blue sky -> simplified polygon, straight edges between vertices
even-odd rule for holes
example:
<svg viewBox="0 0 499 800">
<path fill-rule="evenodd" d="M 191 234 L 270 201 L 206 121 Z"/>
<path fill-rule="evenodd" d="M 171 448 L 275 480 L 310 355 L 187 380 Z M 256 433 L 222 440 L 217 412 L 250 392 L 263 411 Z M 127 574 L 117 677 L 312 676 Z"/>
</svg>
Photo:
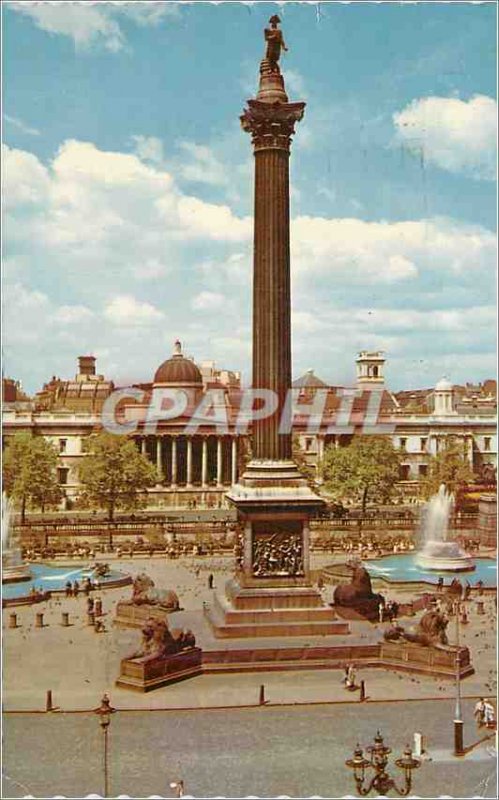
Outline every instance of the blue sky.
<svg viewBox="0 0 499 800">
<path fill-rule="evenodd" d="M 389 385 L 395 389 L 432 385 L 444 373 L 455 382 L 484 379 L 495 373 L 495 232 L 496 4 L 354 4 L 258 3 L 9 3 L 3 4 L 4 82 L 3 87 L 4 193 L 4 370 L 32 391 L 53 374 L 72 376 L 77 354 L 95 353 L 99 369 L 119 382 L 149 380 L 178 337 L 196 361 L 213 360 L 250 378 L 252 161 L 250 142 L 238 124 L 245 100 L 256 91 L 259 61 L 263 54 L 262 29 L 277 9 L 289 49 L 281 61 L 290 98 L 307 102 L 306 115 L 297 130 L 291 158 L 294 375 L 310 367 L 330 383 L 352 384 L 357 349 L 385 349 Z"/>
</svg>

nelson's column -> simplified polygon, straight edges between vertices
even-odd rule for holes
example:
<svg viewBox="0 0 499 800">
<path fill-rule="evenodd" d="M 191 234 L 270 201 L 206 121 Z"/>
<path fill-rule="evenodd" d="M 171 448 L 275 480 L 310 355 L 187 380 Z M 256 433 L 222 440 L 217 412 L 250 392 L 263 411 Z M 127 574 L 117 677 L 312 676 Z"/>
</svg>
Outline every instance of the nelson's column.
<svg viewBox="0 0 499 800">
<path fill-rule="evenodd" d="M 296 124 L 304 115 L 305 102 L 289 102 L 279 64 L 281 49 L 286 49 L 277 15 L 273 16 L 265 33 L 267 49 L 260 66 L 260 82 L 256 99 L 250 99 L 241 117 L 242 129 L 251 134 L 255 160 L 253 300 L 253 388 L 273 390 L 279 400 L 277 409 L 271 417 L 254 421 L 252 433 L 252 459 L 238 484 L 227 495 L 237 508 L 240 528 L 236 575 L 226 584 L 224 597 L 217 596 L 206 612 L 217 637 L 283 636 L 345 633 L 346 624 L 333 621 L 334 614 L 311 584 L 309 562 L 309 519 L 323 503 L 311 490 L 293 462 L 291 433 L 279 433 L 286 397 L 291 385 L 291 327 L 289 207 L 289 162 L 291 138 Z"/>
</svg>

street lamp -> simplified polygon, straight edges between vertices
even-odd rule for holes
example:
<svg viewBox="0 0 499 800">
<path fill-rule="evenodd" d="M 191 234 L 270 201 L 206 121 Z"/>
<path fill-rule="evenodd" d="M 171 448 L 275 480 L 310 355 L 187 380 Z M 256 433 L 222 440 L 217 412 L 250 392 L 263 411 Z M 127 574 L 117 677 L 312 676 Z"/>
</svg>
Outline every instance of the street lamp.
<svg viewBox="0 0 499 800">
<path fill-rule="evenodd" d="M 365 758 L 361 746 L 357 744 L 353 757 L 345 762 L 346 766 L 353 769 L 357 792 L 362 796 L 368 795 L 373 789 L 380 795 L 385 795 L 393 788 L 399 796 L 405 796 L 409 794 L 412 784 L 412 771 L 420 767 L 420 761 L 412 756 L 411 748 L 408 744 L 402 757 L 395 761 L 395 765 L 404 771 L 405 785 L 400 789 L 386 770 L 391 749 L 384 744 L 384 740 L 378 730 L 373 743 L 365 749 L 371 758 Z M 363 785 L 366 779 L 366 773 L 367 769 L 374 769 L 375 773 L 367 785 Z"/>
<path fill-rule="evenodd" d="M 454 607 L 456 623 L 456 646 L 455 669 L 455 680 L 456 692 L 454 721 L 454 756 L 460 756 L 464 754 L 463 721 L 462 717 L 461 700 L 460 669 L 460 604 L 457 600 Z"/>
<path fill-rule="evenodd" d="M 101 700 L 101 705 L 93 711 L 99 716 L 99 721 L 104 737 L 103 765 L 104 771 L 104 797 L 109 797 L 108 764 L 108 732 L 112 714 L 116 712 L 115 708 L 111 707 L 108 695 L 105 692 Z"/>
</svg>

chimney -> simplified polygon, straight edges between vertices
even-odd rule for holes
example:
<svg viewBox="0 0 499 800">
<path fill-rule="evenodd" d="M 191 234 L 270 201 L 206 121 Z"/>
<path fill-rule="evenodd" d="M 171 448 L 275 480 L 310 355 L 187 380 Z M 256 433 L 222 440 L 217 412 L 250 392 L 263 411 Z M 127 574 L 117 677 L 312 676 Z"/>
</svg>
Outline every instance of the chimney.
<svg viewBox="0 0 499 800">
<path fill-rule="evenodd" d="M 96 359 L 94 356 L 79 356 L 78 359 L 78 367 L 79 375 L 94 376 L 96 373 L 95 365 Z"/>
</svg>

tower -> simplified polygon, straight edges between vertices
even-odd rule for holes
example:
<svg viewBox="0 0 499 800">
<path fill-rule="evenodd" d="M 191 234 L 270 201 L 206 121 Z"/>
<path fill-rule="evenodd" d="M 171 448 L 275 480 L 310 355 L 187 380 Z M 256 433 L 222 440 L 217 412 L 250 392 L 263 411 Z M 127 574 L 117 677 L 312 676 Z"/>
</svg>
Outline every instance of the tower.
<svg viewBox="0 0 499 800">
<path fill-rule="evenodd" d="M 254 421 L 252 432 L 252 458 L 239 483 L 232 487 L 227 496 L 237 509 L 240 533 L 236 575 L 226 586 L 225 596 L 217 597 L 206 613 L 217 637 L 277 636 L 344 633 L 346 625 L 333 622 L 332 610 L 324 606 L 319 592 L 311 586 L 309 560 L 309 519 L 324 503 L 310 488 L 293 461 L 291 430 L 280 430 L 287 394 L 291 387 L 291 312 L 289 221 L 289 162 L 291 141 L 296 125 L 304 115 L 305 102 L 289 102 L 279 67 L 280 51 L 286 48 L 277 16 L 273 16 L 265 33 L 266 53 L 260 65 L 259 89 L 255 99 L 250 99 L 240 119 L 243 130 L 251 135 L 255 162 L 253 290 L 253 389 L 272 391 L 277 399 L 275 414 Z"/>
<path fill-rule="evenodd" d="M 448 416 L 456 413 L 453 406 L 453 386 L 446 378 L 442 378 L 436 385 L 434 391 L 434 412 L 435 416 Z"/>
<path fill-rule="evenodd" d="M 356 360 L 357 375 L 356 384 L 359 389 L 383 388 L 385 382 L 383 373 L 385 361 L 384 353 L 381 351 L 375 351 L 371 352 L 365 351 L 361 351 Z"/>
</svg>

